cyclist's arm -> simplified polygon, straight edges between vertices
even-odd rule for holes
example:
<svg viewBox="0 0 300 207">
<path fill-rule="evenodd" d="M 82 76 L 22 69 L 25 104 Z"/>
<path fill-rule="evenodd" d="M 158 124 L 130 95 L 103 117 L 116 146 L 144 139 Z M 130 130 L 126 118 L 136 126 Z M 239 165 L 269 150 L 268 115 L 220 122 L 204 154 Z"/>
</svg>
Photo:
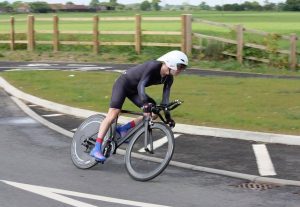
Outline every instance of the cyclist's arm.
<svg viewBox="0 0 300 207">
<path fill-rule="evenodd" d="M 163 92 L 162 102 L 161 103 L 166 105 L 167 104 L 169 103 L 169 99 L 170 95 L 171 87 L 173 83 L 173 78 L 171 75 L 168 80 L 164 83 Z M 165 116 L 167 120 L 170 120 L 171 119 L 171 115 L 169 111 L 165 111 Z"/>
<path fill-rule="evenodd" d="M 146 104 L 148 100 L 147 97 L 145 90 L 145 88 L 149 80 L 149 76 L 143 76 L 138 85 L 137 90 L 138 90 L 138 94 L 144 104 Z"/>
<path fill-rule="evenodd" d="M 167 80 L 164 84 L 163 91 L 162 100 L 161 104 L 168 104 L 169 102 L 170 93 L 171 87 L 173 83 L 173 77 L 171 76 L 169 76 Z"/>
</svg>

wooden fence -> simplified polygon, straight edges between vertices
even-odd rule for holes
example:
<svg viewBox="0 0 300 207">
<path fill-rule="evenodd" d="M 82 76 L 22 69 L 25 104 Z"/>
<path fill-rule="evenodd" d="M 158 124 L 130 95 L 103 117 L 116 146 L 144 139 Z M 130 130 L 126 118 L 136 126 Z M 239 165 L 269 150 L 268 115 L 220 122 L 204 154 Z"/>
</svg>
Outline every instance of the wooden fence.
<svg viewBox="0 0 300 207">
<path fill-rule="evenodd" d="M 193 33 L 193 36 L 200 39 L 204 39 L 218 41 L 223 43 L 236 45 L 236 53 L 231 53 L 223 51 L 222 54 L 230 56 L 236 57 L 237 61 L 241 63 L 243 62 L 243 59 L 247 59 L 257 61 L 268 63 L 271 61 L 268 59 L 264 59 L 251 56 L 243 56 L 245 47 L 258 49 L 260 50 L 267 51 L 269 50 L 267 46 L 252 43 L 248 43 L 245 41 L 244 34 L 247 33 L 259 35 L 264 36 L 268 36 L 273 34 L 257 30 L 245 28 L 243 25 L 232 25 L 221 23 L 214 22 L 196 18 L 193 19 L 193 23 L 199 23 L 221 27 L 227 28 L 236 33 L 236 40 L 224 38 L 206 35 L 197 33 Z M 278 35 L 281 39 L 289 41 L 290 46 L 290 50 L 282 50 L 280 49 L 275 52 L 277 53 L 284 54 L 289 56 L 289 64 L 291 69 L 296 69 L 297 66 L 300 66 L 297 61 L 297 55 L 300 54 L 297 50 L 297 42 L 298 38 L 295 33 L 289 36 L 285 35 Z M 198 45 L 193 45 L 193 49 L 200 49 L 203 47 Z"/>
<path fill-rule="evenodd" d="M 98 53 L 99 49 L 103 45 L 134 46 L 137 53 L 140 54 L 142 46 L 173 47 L 181 48 L 182 51 L 188 54 L 192 54 L 192 49 L 201 49 L 201 46 L 192 43 L 192 38 L 218 41 L 223 43 L 236 45 L 236 53 L 231 53 L 223 51 L 224 55 L 232 56 L 236 58 L 238 62 L 242 63 L 244 59 L 246 59 L 268 63 L 271 60 L 254 57 L 244 56 L 244 49 L 247 47 L 266 51 L 268 50 L 267 46 L 252 43 L 248 43 L 245 41 L 244 34 L 247 33 L 266 36 L 270 35 L 270 33 L 260 31 L 246 28 L 241 25 L 231 25 L 204 20 L 196 18 L 192 19 L 191 15 L 186 14 L 179 17 L 143 17 L 140 15 L 135 15 L 135 17 L 103 17 L 95 16 L 92 18 L 60 18 L 57 16 L 53 16 L 53 18 L 36 18 L 30 14 L 27 19 L 16 19 L 12 17 L 8 20 L 0 20 L 0 23 L 10 23 L 10 31 L 4 32 L 0 30 L 0 34 L 7 34 L 10 36 L 9 40 L 0 40 L 0 43 L 10 44 L 11 51 L 15 49 L 15 44 L 19 43 L 23 44 L 27 44 L 27 51 L 34 51 L 36 44 L 44 44 L 53 46 L 53 51 L 59 51 L 60 45 L 91 45 L 94 53 Z M 236 32 L 236 39 L 229 39 L 221 37 L 211 36 L 198 33 L 193 33 L 192 28 L 192 24 L 200 24 L 198 23 L 212 25 L 220 27 L 224 27 Z M 181 31 L 142 31 L 142 21 L 176 21 L 181 22 Z M 280 35 L 280 38 L 290 42 L 290 50 L 278 50 L 277 53 L 288 55 L 289 59 L 290 68 L 293 69 L 300 65 L 297 61 L 297 55 L 300 54 L 297 50 L 297 37 L 295 33 L 290 35 Z M 103 31 L 99 30 L 99 24 L 106 21 L 132 21 L 135 26 L 135 31 Z M 61 21 L 82 22 L 93 22 L 93 27 L 92 31 L 71 31 L 59 30 L 59 25 Z M 160 35 L 177 36 L 181 37 L 179 43 L 157 42 L 144 42 L 142 36 L 145 35 Z M 134 42 L 108 42 L 100 41 L 100 35 L 134 35 Z M 92 35 L 93 39 L 92 41 L 64 41 L 60 40 L 60 34 L 77 34 Z M 27 40 L 16 40 L 15 21 L 27 23 Z M 53 30 L 35 30 L 35 21 L 42 21 L 53 22 Z M 36 40 L 36 34 L 52 34 L 52 41 L 42 41 Z"/>
<path fill-rule="evenodd" d="M 181 48 L 181 50 L 187 53 L 191 53 L 191 44 L 192 38 L 191 31 L 191 15 L 183 15 L 180 17 L 141 17 L 141 15 L 135 15 L 135 17 L 103 17 L 95 16 L 92 18 L 60 18 L 56 15 L 51 18 L 36 18 L 30 14 L 27 19 L 19 19 L 16 21 L 27 21 L 27 40 L 16 40 L 15 37 L 16 34 L 15 29 L 15 18 L 11 16 L 10 20 L 0 20 L 0 23 L 10 22 L 10 32 L 0 32 L 2 34 L 10 34 L 10 40 L 0 40 L 0 43 L 10 44 L 11 50 L 15 50 L 15 43 L 27 44 L 27 51 L 33 51 L 36 44 L 40 44 L 53 45 L 53 51 L 58 51 L 60 45 L 92 45 L 94 53 L 98 53 L 100 45 L 134 46 L 137 53 L 140 54 L 142 46 L 176 47 Z M 181 31 L 142 31 L 142 21 L 176 21 L 181 22 Z M 135 25 L 135 31 L 99 31 L 99 23 L 105 21 L 132 21 Z M 93 22 L 93 31 L 68 31 L 58 30 L 60 21 L 77 22 Z M 181 36 L 181 42 L 177 43 L 142 42 L 142 35 L 172 35 Z M 134 35 L 135 42 L 100 42 L 99 35 Z M 93 41 L 61 41 L 59 37 L 62 34 L 78 34 L 93 35 Z M 35 21 L 40 21 L 53 22 L 53 30 L 35 30 Z M 53 38 L 52 41 L 40 41 L 36 40 L 36 34 L 52 34 Z"/>
</svg>

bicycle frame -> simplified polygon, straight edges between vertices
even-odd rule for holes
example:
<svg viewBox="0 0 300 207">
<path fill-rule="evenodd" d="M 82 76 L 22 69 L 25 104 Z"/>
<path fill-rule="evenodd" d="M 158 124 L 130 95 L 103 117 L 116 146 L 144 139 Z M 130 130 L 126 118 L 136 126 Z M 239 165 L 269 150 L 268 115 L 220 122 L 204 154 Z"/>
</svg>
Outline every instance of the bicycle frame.
<svg viewBox="0 0 300 207">
<path fill-rule="evenodd" d="M 136 133 L 136 132 L 142 128 L 144 128 L 145 133 L 144 150 L 149 153 L 153 154 L 153 139 L 151 130 L 149 126 L 151 125 L 152 121 L 151 115 L 147 116 L 146 116 L 142 113 L 134 112 L 125 110 L 121 110 L 122 113 L 127 113 L 135 115 L 143 115 L 143 120 L 136 126 L 133 129 L 129 130 L 128 134 L 123 137 L 119 139 L 116 138 L 116 129 L 118 121 L 118 117 L 117 116 L 116 120 L 112 123 L 109 137 L 107 141 L 110 142 L 108 143 L 113 142 L 115 146 L 114 149 L 113 154 L 115 154 L 117 149 L 127 140 Z M 166 106 L 161 105 L 157 105 L 156 108 L 152 108 L 152 113 L 156 114 L 161 119 L 163 123 L 167 124 L 167 122 L 162 116 L 159 112 L 162 110 L 165 110 L 170 111 L 174 109 L 179 106 L 182 102 L 183 101 L 175 100 L 176 101 L 172 102 Z M 92 140 L 95 141 L 97 140 Z"/>
<path fill-rule="evenodd" d="M 145 147 L 150 143 L 151 145 L 149 146 L 152 146 L 151 149 L 153 149 L 153 142 L 151 144 L 152 138 L 153 137 L 149 136 L 149 123 L 151 122 L 151 118 L 147 116 L 144 116 L 142 121 L 136 126 L 132 129 L 131 129 L 127 135 L 119 139 L 116 139 L 116 134 L 117 118 L 116 120 L 112 127 L 112 139 L 116 144 L 116 149 L 119 147 L 128 139 L 139 130 L 144 127 L 146 133 L 145 134 Z"/>
<path fill-rule="evenodd" d="M 146 181 L 152 179 L 157 176 L 166 168 L 172 157 L 174 150 L 174 137 L 172 131 L 167 125 L 169 124 L 162 116 L 159 112 L 168 112 L 179 106 L 182 102 L 176 99 L 175 101 L 165 105 L 156 105 L 151 107 L 151 113 L 156 114 L 161 119 L 162 123 L 153 122 L 152 116 L 150 114 L 140 113 L 122 110 L 121 113 L 128 113 L 143 116 L 142 121 L 133 128 L 129 130 L 127 134 L 123 137 L 116 136 L 117 134 L 116 128 L 118 123 L 118 117 L 113 122 L 104 138 L 102 145 L 103 155 L 107 158 L 116 153 L 116 150 L 127 140 L 132 139 L 128 144 L 125 155 L 126 168 L 130 176 L 139 181 Z M 88 156 L 95 144 L 97 137 L 99 126 L 106 117 L 100 114 L 96 114 L 91 116 L 80 125 L 79 130 L 74 133 L 71 149 L 71 157 L 75 166 L 81 169 L 87 169 L 96 165 L 98 161 L 91 156 Z M 132 159 L 140 159 L 136 155 L 147 156 L 146 154 L 140 154 L 141 151 L 153 154 L 155 145 L 154 139 L 159 140 L 161 135 L 166 136 L 168 144 L 163 149 L 159 147 L 159 151 L 156 153 L 159 159 L 162 160 L 161 164 L 154 165 L 155 168 L 148 173 L 136 171 L 135 166 L 136 161 L 132 162 Z M 161 150 L 165 150 L 162 155 Z"/>
</svg>

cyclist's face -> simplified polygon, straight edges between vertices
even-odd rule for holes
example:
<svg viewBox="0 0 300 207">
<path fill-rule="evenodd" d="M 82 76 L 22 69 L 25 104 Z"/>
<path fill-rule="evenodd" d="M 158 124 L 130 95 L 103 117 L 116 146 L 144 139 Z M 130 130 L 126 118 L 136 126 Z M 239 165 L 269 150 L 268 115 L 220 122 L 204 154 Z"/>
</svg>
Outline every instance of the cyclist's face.
<svg viewBox="0 0 300 207">
<path fill-rule="evenodd" d="M 170 68 L 170 74 L 174 76 L 176 76 L 180 74 L 183 70 L 184 69 L 178 68 L 176 69 L 178 70 L 171 70 Z"/>
<path fill-rule="evenodd" d="M 182 71 L 179 70 L 175 70 L 169 69 L 171 75 L 176 76 Z"/>
<path fill-rule="evenodd" d="M 170 73 L 171 75 L 176 76 L 187 68 L 187 66 L 183 64 L 177 64 L 177 70 L 171 70 L 170 68 Z"/>
<path fill-rule="evenodd" d="M 183 64 L 177 64 L 177 70 L 181 70 L 182 71 L 186 70 L 187 66 Z"/>
</svg>

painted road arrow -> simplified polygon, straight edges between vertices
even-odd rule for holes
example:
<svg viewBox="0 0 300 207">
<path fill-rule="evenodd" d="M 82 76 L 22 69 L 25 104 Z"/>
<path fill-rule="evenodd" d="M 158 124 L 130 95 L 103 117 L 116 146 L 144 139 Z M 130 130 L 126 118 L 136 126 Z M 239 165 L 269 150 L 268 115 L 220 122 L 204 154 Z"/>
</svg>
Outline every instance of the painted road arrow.
<svg viewBox="0 0 300 207">
<path fill-rule="evenodd" d="M 51 188 L 39 186 L 20 183 L 9 181 L 4 180 L 0 180 L 2 182 L 17 188 L 37 194 L 57 201 L 73 206 L 78 207 L 97 207 L 97 206 L 86 203 L 73 199 L 66 197 L 67 196 L 71 196 L 102 201 L 111 203 L 115 203 L 125 205 L 143 207 L 168 207 L 166 206 L 140 202 L 109 197 L 97 195 L 83 193 L 72 191 L 65 190 L 61 189 Z"/>
</svg>

